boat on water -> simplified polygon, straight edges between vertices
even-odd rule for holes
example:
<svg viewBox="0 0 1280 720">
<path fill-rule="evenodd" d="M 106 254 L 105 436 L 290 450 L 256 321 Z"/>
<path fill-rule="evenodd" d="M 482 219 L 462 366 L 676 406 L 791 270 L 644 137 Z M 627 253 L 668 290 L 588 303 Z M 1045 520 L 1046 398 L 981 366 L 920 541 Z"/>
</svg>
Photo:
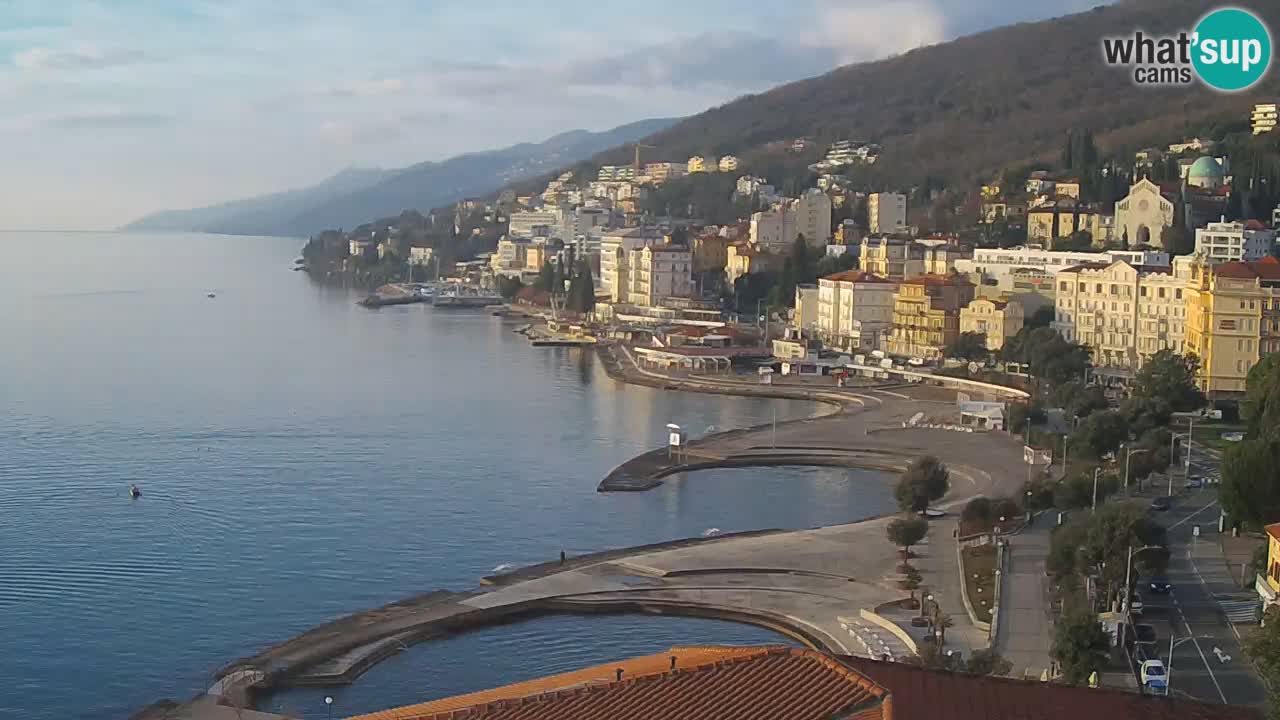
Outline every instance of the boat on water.
<svg viewBox="0 0 1280 720">
<path fill-rule="evenodd" d="M 216 294 L 213 292 L 208 292 L 206 296 L 206 297 L 211 299 L 216 297 Z"/>
<path fill-rule="evenodd" d="M 141 494 L 140 490 L 136 484 L 131 484 L 129 488 L 129 493 L 131 498 L 138 498 Z"/>
<path fill-rule="evenodd" d="M 502 302 L 502 297 L 481 290 L 470 288 L 460 285 L 455 285 L 436 291 L 433 300 L 433 306 L 442 309 L 485 309 Z"/>
</svg>

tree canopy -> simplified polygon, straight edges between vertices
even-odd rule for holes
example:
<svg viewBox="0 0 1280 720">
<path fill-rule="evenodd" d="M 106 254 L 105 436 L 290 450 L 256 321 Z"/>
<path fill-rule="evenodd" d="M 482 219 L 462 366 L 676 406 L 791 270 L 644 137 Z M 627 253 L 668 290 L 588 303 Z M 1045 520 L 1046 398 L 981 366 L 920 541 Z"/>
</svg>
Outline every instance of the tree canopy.
<svg viewBox="0 0 1280 720">
<path fill-rule="evenodd" d="M 969 361 L 985 361 L 990 355 L 986 345 L 986 337 L 983 333 L 971 332 L 962 332 L 944 349 L 947 357 L 956 358 Z"/>
<path fill-rule="evenodd" d="M 928 522 L 918 517 L 895 518 L 886 527 L 886 535 L 893 544 L 908 550 L 924 538 L 928 530 Z"/>
<path fill-rule="evenodd" d="M 924 456 L 916 459 L 901 475 L 895 494 L 899 507 L 905 511 L 923 512 L 927 507 L 929 502 L 939 499 L 945 495 L 949 486 L 949 470 L 934 456 Z"/>
<path fill-rule="evenodd" d="M 1067 341 L 1055 330 L 1050 327 L 1025 327 L 1005 343 L 1001 351 L 1001 360 L 1028 364 L 1030 374 L 1056 384 L 1062 383 L 1081 377 L 1090 365 L 1088 347 Z"/>
<path fill-rule="evenodd" d="M 1087 680 L 1092 672 L 1106 667 L 1109 660 L 1109 637 L 1093 613 L 1083 610 L 1072 612 L 1057 622 L 1051 655 L 1060 665 L 1064 679 L 1069 683 L 1080 684 Z"/>
<path fill-rule="evenodd" d="M 1257 437 L 1233 444 L 1226 452 L 1222 464 L 1222 483 L 1219 494 L 1223 509 L 1234 519 L 1257 526 L 1280 522 L 1280 484 L 1277 480 L 1277 470 L 1280 466 L 1280 439 L 1272 437 Z"/>
<path fill-rule="evenodd" d="M 1241 415 L 1248 424 L 1250 437 L 1280 436 L 1280 353 L 1273 353 L 1263 357 L 1261 361 L 1250 370 L 1246 383 L 1246 394 L 1241 406 Z"/>
<path fill-rule="evenodd" d="M 1200 366 L 1200 361 L 1194 354 L 1180 355 L 1166 349 L 1154 354 L 1141 368 L 1136 375 L 1133 388 L 1133 397 L 1166 402 L 1173 411 L 1190 411 L 1203 406 L 1205 399 L 1195 382 Z"/>
</svg>

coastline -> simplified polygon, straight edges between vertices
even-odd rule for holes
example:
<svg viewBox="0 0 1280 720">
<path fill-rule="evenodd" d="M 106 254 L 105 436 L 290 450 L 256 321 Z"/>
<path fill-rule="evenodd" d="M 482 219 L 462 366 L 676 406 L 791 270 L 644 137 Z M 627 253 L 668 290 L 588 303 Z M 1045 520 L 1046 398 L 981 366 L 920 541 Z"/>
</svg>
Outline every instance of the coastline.
<svg viewBox="0 0 1280 720">
<path fill-rule="evenodd" d="M 689 538 L 580 556 L 563 563 L 551 561 L 479 579 L 481 590 L 430 592 L 334 620 L 224 666 L 207 695 L 247 708 L 255 694 L 287 686 L 348 684 L 382 660 L 420 641 L 541 615 L 561 613 L 656 613 L 716 618 L 757 625 L 795 637 L 811 647 L 839 653 L 853 652 L 840 638 L 848 617 L 834 616 L 841 624 L 833 628 L 823 607 L 834 602 L 845 608 L 852 602 L 866 610 L 891 605 L 905 595 L 893 585 L 893 549 L 887 546 L 859 562 L 855 572 L 832 575 L 823 568 L 799 568 L 788 553 L 761 569 L 758 552 L 742 552 L 760 543 L 786 546 L 814 532 L 856 536 L 863 546 L 885 545 L 882 517 L 809 531 L 758 530 L 712 538 Z M 620 464 L 611 477 L 630 464 L 645 463 L 645 487 L 610 487 L 606 476 L 599 490 L 656 488 L 662 477 L 687 470 L 738 465 L 834 465 L 896 471 L 925 449 L 910 442 L 884 448 L 886 438 L 876 437 L 875 447 L 849 447 L 847 439 L 860 437 L 867 445 L 869 424 L 906 416 L 907 410 L 885 411 L 900 385 L 880 383 L 834 392 L 829 388 L 750 384 L 723 379 L 677 378 L 627 369 L 608 344 L 596 347 L 610 376 L 620 381 L 669 390 L 815 401 L 831 411 L 818 416 L 715 433 L 690 444 L 689 452 L 721 451 L 716 457 L 679 464 L 652 462 L 654 454 L 666 455 L 663 447 Z M 837 434 L 839 439 L 815 446 L 788 438 L 783 446 L 760 448 L 760 435 Z M 948 499 L 953 505 L 977 492 L 979 470 L 955 468 L 968 478 L 974 488 L 955 487 Z M 662 590 L 638 589 L 615 583 L 624 575 L 660 579 Z M 744 605 L 727 592 L 759 592 L 767 602 L 753 601 Z M 848 423 L 862 420 L 861 432 L 851 432 Z M 733 584 L 732 577 L 745 578 L 747 585 Z M 903 431 L 906 438 L 920 431 Z"/>
</svg>

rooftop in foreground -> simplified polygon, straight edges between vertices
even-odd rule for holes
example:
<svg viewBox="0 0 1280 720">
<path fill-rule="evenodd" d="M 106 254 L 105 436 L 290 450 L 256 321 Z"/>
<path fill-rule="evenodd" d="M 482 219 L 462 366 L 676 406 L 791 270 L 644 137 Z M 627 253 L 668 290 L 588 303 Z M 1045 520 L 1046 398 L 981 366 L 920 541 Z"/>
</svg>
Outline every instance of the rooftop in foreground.
<svg viewBox="0 0 1280 720">
<path fill-rule="evenodd" d="M 910 665 L 830 655 L 810 650 L 775 647 L 687 647 L 474 693 L 359 716 L 353 720 L 688 720 L 711 718 L 746 720 L 977 720 L 1004 718 L 1023 720 L 1076 720 L 1086 717 L 1138 720 L 1252 720 L 1263 716 L 1253 708 L 1144 696 L 1129 692 L 923 670 Z"/>
</svg>

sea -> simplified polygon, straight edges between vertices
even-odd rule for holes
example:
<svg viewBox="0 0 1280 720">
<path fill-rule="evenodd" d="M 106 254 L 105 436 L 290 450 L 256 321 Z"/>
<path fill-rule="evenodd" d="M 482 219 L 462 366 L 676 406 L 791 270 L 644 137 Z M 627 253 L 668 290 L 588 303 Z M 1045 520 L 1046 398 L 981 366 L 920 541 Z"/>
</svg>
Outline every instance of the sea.
<svg viewBox="0 0 1280 720">
<path fill-rule="evenodd" d="M 218 667 L 325 621 L 429 590 L 471 588 L 492 571 L 580 553 L 701 535 L 709 529 L 803 528 L 857 520 L 893 509 L 885 478 L 875 473 L 828 468 L 727 469 L 692 472 L 645 494 L 599 494 L 595 486 L 616 464 L 664 442 L 666 423 L 678 423 L 693 435 L 822 413 L 816 404 L 679 393 L 626 385 L 609 377 L 591 350 L 530 347 L 513 322 L 479 311 L 437 311 L 427 306 L 362 309 L 357 291 L 321 286 L 293 268 L 302 240 L 182 234 L 3 232 L 0 240 L 0 719 L 125 718 L 159 698 L 187 699 L 208 687 Z M 260 708 L 326 718 L 325 695 L 332 696 L 334 718 L 466 692 L 686 644 L 763 644 L 789 641 L 764 629 L 712 620 L 625 616 L 551 616 L 425 642 L 380 663 L 350 687 L 283 691 L 262 700 Z"/>
</svg>

